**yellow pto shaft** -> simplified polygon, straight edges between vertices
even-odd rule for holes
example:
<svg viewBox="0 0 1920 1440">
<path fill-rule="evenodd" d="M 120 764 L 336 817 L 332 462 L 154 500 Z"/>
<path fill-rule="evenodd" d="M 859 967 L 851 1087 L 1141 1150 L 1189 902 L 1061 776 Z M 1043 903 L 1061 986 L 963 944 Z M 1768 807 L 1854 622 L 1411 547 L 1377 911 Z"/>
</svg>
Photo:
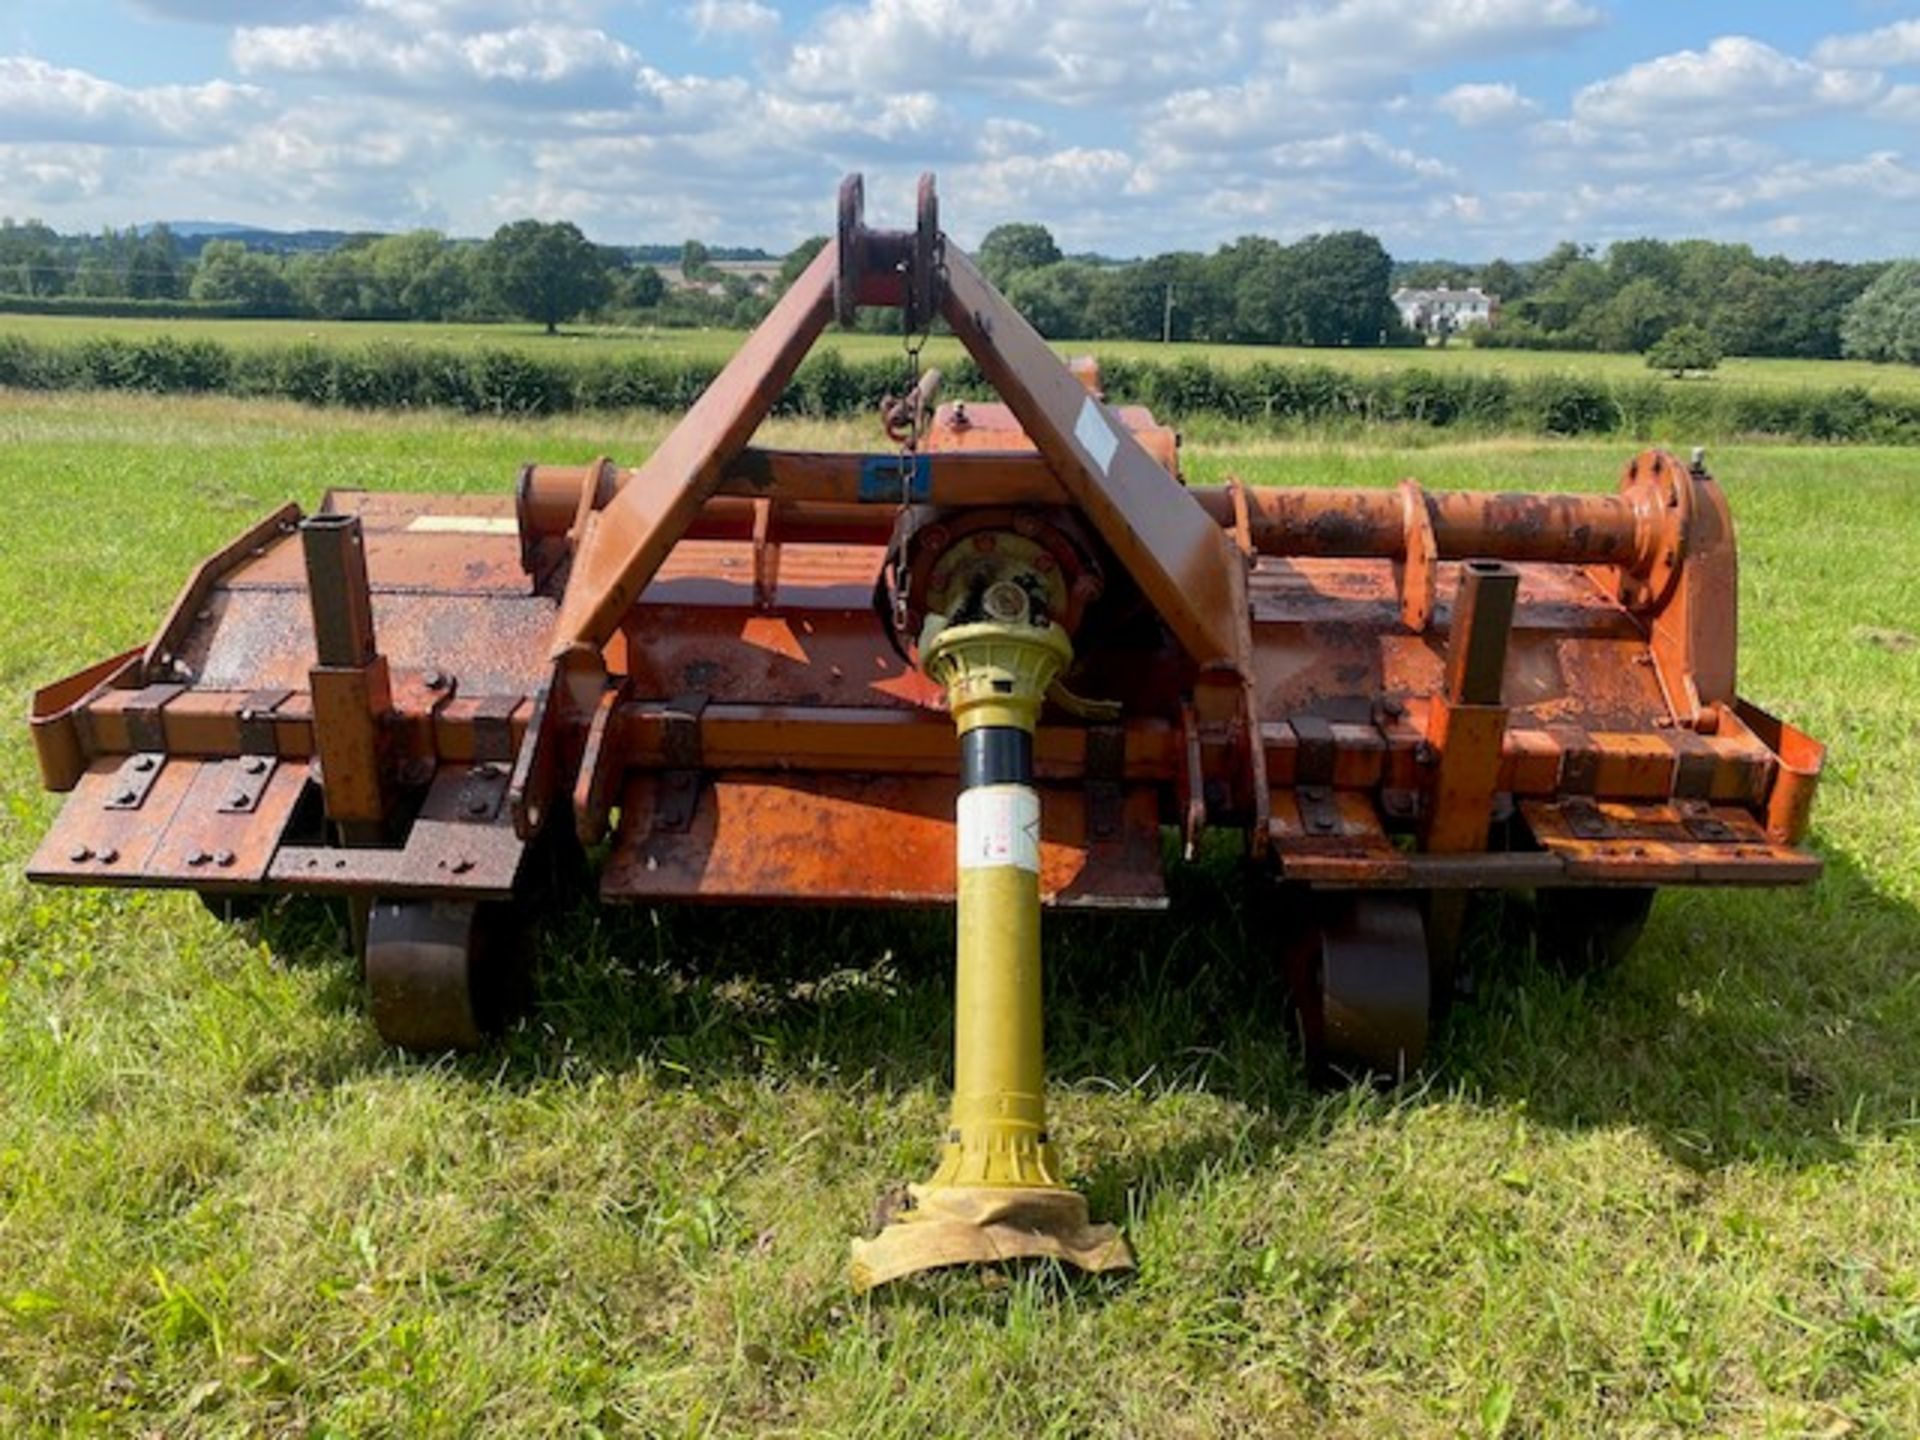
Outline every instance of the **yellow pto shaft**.
<svg viewBox="0 0 1920 1440">
<path fill-rule="evenodd" d="M 909 1187 L 909 1202 L 874 1239 L 854 1242 L 853 1281 L 862 1290 L 911 1273 L 948 1265 L 1050 1257 L 1093 1271 L 1131 1268 L 1132 1253 L 1114 1226 L 1090 1224 L 1085 1199 L 1062 1183 L 1045 1115 L 1040 932 L 1040 797 L 1031 785 L 1031 741 L 1042 698 L 1072 653 L 1062 628 L 1022 620 L 962 624 L 943 629 L 924 650 L 926 673 L 945 684 L 962 747 L 962 787 L 957 804 L 957 949 L 954 1092 L 951 1121 L 939 1166 L 927 1183 Z"/>
</svg>

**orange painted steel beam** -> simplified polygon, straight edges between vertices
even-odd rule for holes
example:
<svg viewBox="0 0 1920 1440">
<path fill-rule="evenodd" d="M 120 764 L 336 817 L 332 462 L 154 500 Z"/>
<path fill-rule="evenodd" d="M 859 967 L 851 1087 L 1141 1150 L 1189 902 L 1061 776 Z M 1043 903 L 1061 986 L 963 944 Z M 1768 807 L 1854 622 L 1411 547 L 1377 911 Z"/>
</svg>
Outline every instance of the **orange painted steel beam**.
<svg viewBox="0 0 1920 1440">
<path fill-rule="evenodd" d="M 1633 495 L 1421 491 L 1439 560 L 1479 557 L 1578 564 L 1637 565 L 1646 548 L 1645 508 Z M 872 457 L 862 454 L 748 449 L 744 449 L 684 533 L 688 539 L 752 539 L 754 499 L 773 500 L 775 539 L 884 544 L 891 532 L 896 506 L 861 500 L 861 471 Z M 1256 554 L 1340 558 L 1399 558 L 1405 534 L 1403 493 L 1393 489 L 1241 486 L 1251 546 Z M 923 457 L 929 479 L 924 501 L 937 507 L 1063 505 L 1069 499 L 1043 458 L 1030 451 L 939 451 Z M 521 524 L 536 540 L 563 537 L 573 524 L 583 485 L 599 483 L 593 466 L 535 466 L 522 479 Z M 1184 491 L 1213 524 L 1227 529 L 1236 521 L 1232 486 L 1192 486 Z M 619 468 L 611 473 L 610 489 L 622 492 L 640 471 Z"/>
<path fill-rule="evenodd" d="M 1093 398 L 1028 322 L 998 294 L 963 253 L 949 247 L 945 259 L 947 282 L 944 312 L 948 322 L 1049 465 L 1074 504 L 1098 532 L 1173 633 L 1190 659 L 1200 666 L 1232 668 L 1240 663 L 1233 575 L 1241 564 L 1218 526 L 1104 403 Z"/>
<path fill-rule="evenodd" d="M 591 513 L 579 538 L 573 571 L 553 634 L 551 654 L 555 660 L 583 656 L 594 663 L 630 607 L 685 532 L 825 328 L 831 316 L 837 256 L 832 242 L 826 245 L 637 472 L 604 507 Z"/>
</svg>

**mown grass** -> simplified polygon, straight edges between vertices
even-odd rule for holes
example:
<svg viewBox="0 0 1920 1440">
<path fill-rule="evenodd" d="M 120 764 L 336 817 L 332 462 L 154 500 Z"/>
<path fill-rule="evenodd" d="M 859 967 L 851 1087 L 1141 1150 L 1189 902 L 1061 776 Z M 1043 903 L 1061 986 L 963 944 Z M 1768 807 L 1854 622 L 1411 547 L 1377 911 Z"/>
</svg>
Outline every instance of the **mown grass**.
<svg viewBox="0 0 1920 1440">
<path fill-rule="evenodd" d="M 1743 687 L 1835 744 L 1816 827 L 1829 874 L 1809 891 L 1669 895 L 1625 969 L 1581 983 L 1544 973 L 1493 924 L 1478 933 L 1479 993 L 1448 1020 L 1427 1075 L 1391 1093 L 1306 1090 L 1274 980 L 1274 920 L 1248 906 L 1226 856 L 1185 875 L 1164 920 L 1049 924 L 1048 1019 L 1056 1129 L 1099 1214 L 1127 1220 L 1143 1266 L 1130 1282 L 954 1275 L 861 1301 L 844 1290 L 845 1247 L 884 1185 L 928 1168 L 943 1106 L 949 929 L 943 916 L 572 910 L 545 925 L 537 1009 L 482 1055 L 424 1063 L 378 1045 L 324 909 L 287 905 L 259 925 L 222 929 L 183 896 L 35 891 L 19 869 L 56 805 L 38 791 L 23 724 L 0 736 L 0 1432 L 158 1434 L 1751 1434 L 1920 1434 L 1920 730 L 1919 451 L 1730 446 L 1713 456 L 1742 525 Z M 636 456 L 662 432 L 657 419 L 596 416 L 525 425 L 317 412 L 278 405 L 0 394 L 0 693 L 16 718 L 31 686 L 144 636 L 194 559 L 271 503 L 334 485 L 493 490 L 524 457 Z M 1503 486 L 1607 485 L 1625 454 L 1602 444 L 1252 442 L 1222 430 L 1190 448 L 1196 476 Z M 858 427 L 786 426 L 787 443 L 859 443 Z"/>
<path fill-rule="evenodd" d="M 1674 380 L 1650 372 L 1639 355 L 1557 351 L 1481 350 L 1460 342 L 1442 349 L 1354 349 L 1104 340 L 1060 341 L 1061 352 L 1171 364 L 1190 358 L 1230 367 L 1259 363 L 1330 365 L 1367 373 L 1418 365 L 1449 373 L 1576 374 L 1609 381 L 1648 379 L 1694 388 L 1715 386 L 1850 386 L 1905 392 L 1920 390 L 1920 367 L 1853 361 L 1729 357 L 1711 377 Z M 540 325 L 202 318 L 102 317 L 0 314 L 0 335 L 15 333 L 43 341 L 75 341 L 93 336 L 208 338 L 241 348 L 268 349 L 310 342 L 351 346 L 379 342 L 455 348 L 483 346 L 523 349 L 531 354 L 643 354 L 708 361 L 725 360 L 744 338 L 745 332 L 576 325 L 549 337 Z M 853 360 L 899 355 L 901 341 L 892 335 L 832 332 L 823 343 Z M 963 352 L 951 337 L 937 337 L 926 347 L 927 364 L 952 364 Z"/>
</svg>

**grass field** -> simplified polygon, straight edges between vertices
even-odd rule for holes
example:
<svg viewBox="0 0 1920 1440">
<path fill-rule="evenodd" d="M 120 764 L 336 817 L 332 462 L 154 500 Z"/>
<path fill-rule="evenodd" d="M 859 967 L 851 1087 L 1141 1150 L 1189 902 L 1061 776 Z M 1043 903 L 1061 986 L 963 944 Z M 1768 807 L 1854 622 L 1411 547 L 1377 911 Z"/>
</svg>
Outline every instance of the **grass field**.
<svg viewBox="0 0 1920 1440">
<path fill-rule="evenodd" d="M 94 335 L 206 337 L 245 348 L 289 345 L 308 341 L 352 345 L 376 342 L 459 347 L 483 344 L 527 349 L 530 353 L 644 353 L 718 360 L 730 355 L 745 335 L 735 331 L 571 327 L 558 336 L 546 336 L 538 325 L 278 320 L 107 318 L 0 314 L 0 334 L 17 333 L 41 340 L 76 339 Z M 1366 371 L 1421 365 L 1450 371 L 1519 374 L 1575 372 L 1613 381 L 1651 378 L 1639 355 L 1473 349 L 1464 343 L 1441 349 L 1341 349 L 1099 340 L 1061 343 L 1062 351 L 1168 362 L 1190 357 L 1230 366 L 1253 363 L 1326 364 Z M 1920 367 L 1842 361 L 1733 358 L 1725 359 L 1713 377 L 1665 383 L 1783 386 L 1863 386 L 1871 390 L 1920 391 Z M 833 333 L 828 341 L 852 359 L 899 354 L 901 342 L 894 336 Z M 961 353 L 957 341 L 939 337 L 927 346 L 928 364 L 947 363 Z"/>
<path fill-rule="evenodd" d="M 1804 892 L 1670 894 L 1626 967 L 1586 983 L 1561 980 L 1481 934 L 1479 993 L 1449 1019 L 1427 1075 L 1391 1093 L 1305 1089 L 1273 978 L 1272 937 L 1252 927 L 1225 862 L 1183 877 L 1174 912 L 1151 922 L 1049 922 L 1048 1018 L 1056 1131 L 1098 1214 L 1126 1220 L 1143 1265 L 1129 1282 L 956 1275 L 859 1301 L 843 1288 L 846 1245 L 884 1185 L 927 1169 L 943 1110 L 950 932 L 943 916 L 575 911 L 545 927 L 539 1004 L 527 1021 L 481 1055 L 426 1064 L 378 1045 L 324 910 L 285 906 L 256 927 L 221 928 L 184 896 L 35 891 L 19 868 L 56 807 L 37 787 L 24 725 L 9 719 L 0 746 L 0 1433 L 168 1435 L 1631 1435 L 1920 1434 L 1920 934 L 1920 451 L 1780 447 L 1716 452 L 1742 531 L 1743 689 L 1834 744 L 1816 824 L 1828 876 Z M 0 394 L 0 700 L 19 718 L 31 686 L 145 637 L 194 559 L 287 494 L 312 503 L 325 485 L 494 490 L 524 457 L 638 456 L 660 425 L 593 416 L 530 425 L 357 415 L 264 404 Z M 1608 485 L 1625 456 L 1617 447 L 1528 441 L 1429 446 L 1415 458 L 1380 444 L 1240 443 L 1224 432 L 1190 454 L 1198 476 L 1511 487 Z M 784 427 L 784 441 L 856 441 L 856 430 Z"/>
</svg>

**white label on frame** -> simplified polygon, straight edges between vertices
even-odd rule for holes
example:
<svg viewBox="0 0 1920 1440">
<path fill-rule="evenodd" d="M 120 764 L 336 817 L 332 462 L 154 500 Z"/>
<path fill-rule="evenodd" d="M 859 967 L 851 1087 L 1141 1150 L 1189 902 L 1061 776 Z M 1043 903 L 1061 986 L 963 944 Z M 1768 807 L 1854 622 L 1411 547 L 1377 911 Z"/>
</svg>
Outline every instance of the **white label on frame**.
<svg viewBox="0 0 1920 1440">
<path fill-rule="evenodd" d="M 1084 402 L 1074 428 L 1075 439 L 1087 450 L 1102 475 L 1107 472 L 1119 442 L 1105 418 L 1100 405 L 1089 395 Z"/>
</svg>

